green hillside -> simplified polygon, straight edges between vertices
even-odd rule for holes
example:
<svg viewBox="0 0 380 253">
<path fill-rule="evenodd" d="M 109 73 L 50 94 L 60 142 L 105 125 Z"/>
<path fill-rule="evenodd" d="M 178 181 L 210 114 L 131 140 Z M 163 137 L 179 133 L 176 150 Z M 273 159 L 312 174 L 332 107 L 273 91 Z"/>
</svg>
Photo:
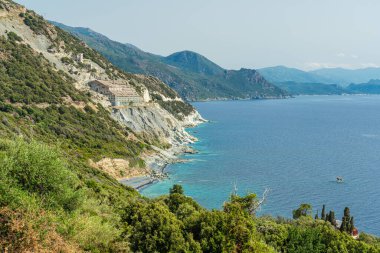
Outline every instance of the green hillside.
<svg viewBox="0 0 380 253">
<path fill-rule="evenodd" d="M 235 99 L 278 98 L 286 97 L 287 93 L 268 82 L 263 78 L 255 78 L 248 81 L 244 76 L 245 71 L 225 70 L 205 57 L 190 51 L 184 51 L 175 53 L 166 57 L 156 55 L 144 52 L 136 47 L 129 44 L 124 44 L 111 40 L 106 37 L 87 28 L 76 28 L 67 26 L 53 21 L 52 23 L 71 33 L 84 41 L 91 47 L 97 50 L 115 65 L 126 71 L 151 75 L 157 77 L 174 89 L 186 100 Z M 243 76 L 231 79 L 225 77 L 227 72 L 235 76 L 243 74 Z M 252 74 L 256 70 L 251 70 Z M 257 72 L 255 76 L 260 75 Z"/>
</svg>

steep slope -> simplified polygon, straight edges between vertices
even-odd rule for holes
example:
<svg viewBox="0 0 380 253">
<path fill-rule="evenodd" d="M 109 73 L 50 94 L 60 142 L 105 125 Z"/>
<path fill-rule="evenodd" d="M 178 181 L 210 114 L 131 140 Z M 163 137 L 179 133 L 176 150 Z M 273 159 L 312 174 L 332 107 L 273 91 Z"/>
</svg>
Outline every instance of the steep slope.
<svg viewBox="0 0 380 253">
<path fill-rule="evenodd" d="M 278 96 L 274 94 L 280 94 L 284 92 L 281 89 L 273 85 L 266 80 L 258 71 L 250 69 L 241 69 L 239 70 L 233 70 L 225 71 L 223 75 L 223 79 L 231 83 L 235 84 L 235 87 L 238 86 L 240 90 L 244 90 L 249 95 L 241 94 L 240 96 L 243 98 L 275 98 Z M 260 86 L 256 86 L 257 82 L 261 84 Z"/>
<path fill-rule="evenodd" d="M 268 86 L 274 86 L 260 78 L 256 78 L 257 82 L 250 82 L 249 89 L 246 91 L 247 83 L 236 83 L 232 82 L 245 78 L 225 79 L 224 74 L 225 70 L 205 57 L 190 51 L 184 51 L 173 54 L 167 57 L 157 56 L 143 51 L 129 44 L 124 44 L 110 40 L 104 36 L 85 28 L 75 28 L 52 22 L 53 23 L 85 41 L 88 45 L 102 53 L 104 56 L 121 69 L 135 73 L 142 73 L 152 75 L 160 79 L 168 84 L 180 94 L 183 99 L 190 100 L 231 99 L 273 98 L 282 98 L 287 96 L 287 93 L 275 87 L 268 89 Z M 244 73 L 237 70 L 237 74 Z"/>
<path fill-rule="evenodd" d="M 0 96 L 4 118 L 3 124 L 4 136 L 10 137 L 17 133 L 27 136 L 35 136 L 49 143 L 60 141 L 67 152 L 80 156 L 82 160 L 96 169 L 101 169 L 119 178 L 137 174 L 146 174 L 150 171 L 143 161 L 152 162 L 150 157 L 158 155 L 159 159 L 174 159 L 161 155 L 161 148 L 171 147 L 175 153 L 184 148 L 184 144 L 191 142 L 193 138 L 185 132 L 184 127 L 200 123 L 201 118 L 191 105 L 183 102 L 173 90 L 156 78 L 129 74 L 116 68 L 98 53 L 76 38 L 60 29 L 48 23 L 35 13 L 6 0 L 0 10 L 1 60 L 1 87 Z M 121 107 L 112 107 L 107 97 L 90 89 L 88 83 L 96 79 L 106 79 L 123 80 L 141 95 L 149 93 L 150 101 L 145 103 Z M 112 159 L 124 160 L 123 166 L 112 166 Z M 84 55 L 82 62 L 76 59 L 80 53 Z M 104 159 L 111 161 L 109 164 L 103 163 Z"/>
<path fill-rule="evenodd" d="M 317 75 L 323 78 L 328 78 L 326 79 L 332 80 L 333 83 L 337 83 L 346 86 L 352 83 L 363 83 L 367 82 L 372 79 L 380 79 L 380 68 L 368 68 L 358 69 L 350 70 L 352 69 L 334 68 L 326 68 L 324 69 L 320 69 L 309 72 L 316 75 Z"/>
<path fill-rule="evenodd" d="M 170 55 L 164 58 L 164 60 L 166 63 L 181 69 L 201 74 L 210 75 L 218 75 L 222 74 L 224 70 L 219 66 L 214 63 L 205 57 L 197 53 L 189 51 L 180 51 L 182 52 L 177 52 Z"/>
</svg>

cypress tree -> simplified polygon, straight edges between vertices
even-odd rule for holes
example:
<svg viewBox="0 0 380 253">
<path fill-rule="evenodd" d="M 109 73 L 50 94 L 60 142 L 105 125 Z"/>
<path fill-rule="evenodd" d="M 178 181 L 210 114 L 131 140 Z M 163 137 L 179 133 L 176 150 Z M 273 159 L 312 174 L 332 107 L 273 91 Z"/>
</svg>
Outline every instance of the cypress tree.
<svg viewBox="0 0 380 253">
<path fill-rule="evenodd" d="M 350 232 L 349 230 L 350 234 L 353 232 L 353 231 L 355 227 L 354 224 L 354 217 L 352 216 L 350 220 Z"/>
<path fill-rule="evenodd" d="M 315 216 L 315 220 L 319 219 L 318 214 L 318 209 L 317 212 Z"/>
<path fill-rule="evenodd" d="M 340 231 L 349 233 L 350 235 L 354 227 L 353 226 L 353 217 L 350 216 L 350 209 L 347 207 L 345 207 L 344 212 L 344 216 L 342 218 L 342 223 L 340 229 Z"/>
<path fill-rule="evenodd" d="M 342 222 L 340 227 L 340 231 L 342 232 L 346 231 L 346 229 L 347 225 L 345 224 L 347 224 L 346 219 L 346 218 L 344 215 L 342 218 Z"/>
<path fill-rule="evenodd" d="M 329 221 L 332 225 L 336 226 L 335 212 L 334 211 L 330 211 L 329 216 Z"/>
<path fill-rule="evenodd" d="M 345 207 L 344 212 L 344 216 L 346 217 L 350 217 L 350 209 L 347 207 Z"/>
<path fill-rule="evenodd" d="M 324 204 L 322 210 L 321 215 L 321 219 L 326 221 L 325 205 Z"/>
</svg>

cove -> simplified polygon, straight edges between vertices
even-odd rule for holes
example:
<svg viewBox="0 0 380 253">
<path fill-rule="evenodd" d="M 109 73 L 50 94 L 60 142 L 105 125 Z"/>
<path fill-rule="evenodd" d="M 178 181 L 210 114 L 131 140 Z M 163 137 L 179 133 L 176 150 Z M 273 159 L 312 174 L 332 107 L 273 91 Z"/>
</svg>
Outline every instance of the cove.
<svg viewBox="0 0 380 253">
<path fill-rule="evenodd" d="M 350 96 L 300 96 L 293 99 L 270 100 L 198 102 L 193 104 L 202 115 L 211 122 L 188 130 L 200 140 L 192 146 L 200 153 L 182 156 L 189 162 L 169 165 L 167 171 L 170 175 L 169 179 L 156 183 L 142 190 L 144 196 L 153 197 L 168 193 L 168 189 L 174 184 L 182 184 L 186 194 L 192 197 L 206 208 L 221 208 L 224 201 L 228 198 L 236 184 L 239 194 L 254 192 L 260 196 L 266 187 L 272 190 L 259 215 L 269 214 L 275 216 L 291 217 L 292 211 L 302 203 L 312 203 L 314 213 L 325 204 L 328 210 L 333 209 L 338 219 L 342 217 L 344 207 L 349 206 L 359 229 L 380 236 L 380 183 L 380 96 Z M 336 183 L 336 176 L 344 177 L 344 183 Z"/>
</svg>

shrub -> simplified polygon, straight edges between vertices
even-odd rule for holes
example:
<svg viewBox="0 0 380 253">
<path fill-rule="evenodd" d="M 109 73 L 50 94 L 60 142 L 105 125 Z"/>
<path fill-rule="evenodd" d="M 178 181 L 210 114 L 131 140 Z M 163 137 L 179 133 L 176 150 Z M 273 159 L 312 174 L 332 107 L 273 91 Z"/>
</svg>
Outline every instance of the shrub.
<svg viewBox="0 0 380 253">
<path fill-rule="evenodd" d="M 14 41 L 16 41 L 21 42 L 22 40 L 22 38 L 15 33 L 13 32 L 8 32 L 7 35 L 9 40 Z"/>
<path fill-rule="evenodd" d="M 28 143 L 20 139 L 11 144 L 0 162 L 1 172 L 1 181 L 10 186 L 14 189 L 4 189 L 0 198 L 2 200 L 12 201 L 12 194 L 22 193 L 37 197 L 44 207 L 54 208 L 61 207 L 65 210 L 71 211 L 77 208 L 80 202 L 81 195 L 79 191 L 74 190 L 78 184 L 78 180 L 74 174 L 67 169 L 67 166 L 59 156 L 56 150 L 45 145 L 34 141 Z"/>
<path fill-rule="evenodd" d="M 73 243 L 67 241 L 55 231 L 55 226 L 50 219 L 49 214 L 41 210 L 38 214 L 34 213 L 17 210 L 12 210 L 8 208 L 0 208 L 0 252 L 80 252 L 80 249 Z"/>
</svg>

